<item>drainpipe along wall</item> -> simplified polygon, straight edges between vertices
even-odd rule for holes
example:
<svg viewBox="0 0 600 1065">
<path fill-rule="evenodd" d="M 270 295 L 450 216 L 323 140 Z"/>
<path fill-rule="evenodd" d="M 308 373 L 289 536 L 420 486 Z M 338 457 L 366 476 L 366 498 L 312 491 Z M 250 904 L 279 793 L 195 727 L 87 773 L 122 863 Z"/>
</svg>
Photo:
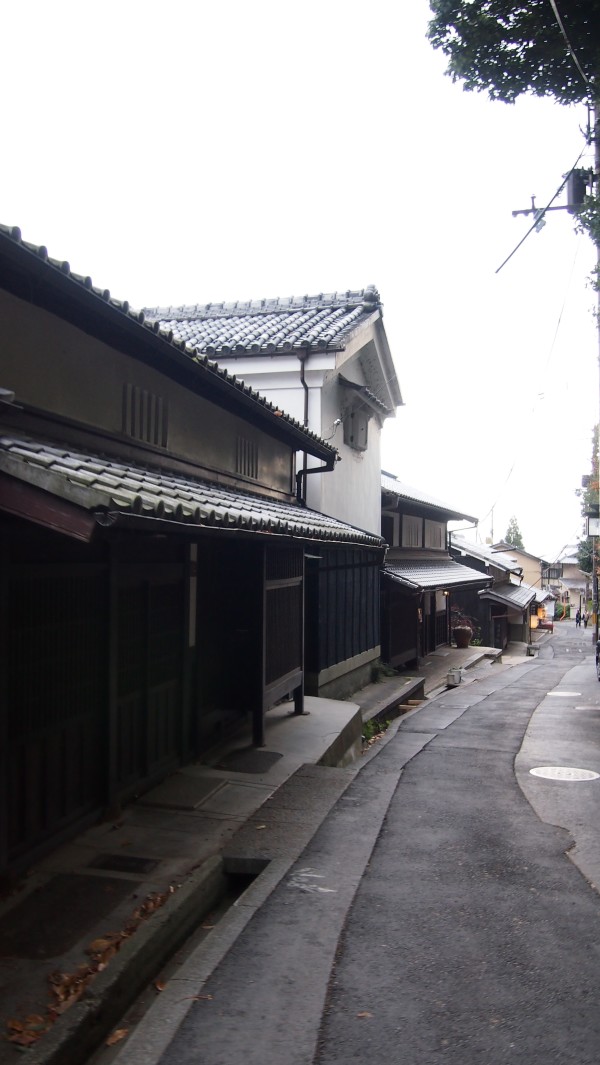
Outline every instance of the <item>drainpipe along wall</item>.
<svg viewBox="0 0 600 1065">
<path fill-rule="evenodd" d="M 305 365 L 308 354 L 304 353 L 298 356 L 300 365 L 300 380 L 304 393 L 303 426 L 308 429 L 309 403 L 309 391 L 305 376 Z M 302 477 L 297 481 L 298 489 L 297 493 L 298 501 L 304 504 L 306 503 L 306 488 L 307 482 L 306 478 L 307 470 L 307 453 L 304 451 L 302 462 Z M 300 484 L 302 487 L 300 491 Z"/>
</svg>

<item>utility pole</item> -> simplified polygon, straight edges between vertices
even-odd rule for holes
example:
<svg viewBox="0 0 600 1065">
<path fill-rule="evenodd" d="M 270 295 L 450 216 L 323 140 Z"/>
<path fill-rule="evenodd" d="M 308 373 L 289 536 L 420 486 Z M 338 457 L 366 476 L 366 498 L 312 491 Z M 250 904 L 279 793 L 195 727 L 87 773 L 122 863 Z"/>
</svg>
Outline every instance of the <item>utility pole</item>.
<svg viewBox="0 0 600 1065">
<path fill-rule="evenodd" d="M 545 215 L 548 211 L 565 210 L 574 215 L 584 203 L 587 185 L 591 184 L 591 196 L 595 202 L 596 223 L 591 233 L 597 252 L 595 287 L 597 292 L 596 318 L 598 346 L 598 422 L 600 426 L 600 99 L 597 99 L 591 109 L 591 120 L 588 124 L 588 144 L 590 139 L 594 141 L 594 164 L 593 171 L 573 169 L 565 179 L 567 190 L 567 204 L 563 206 L 554 206 L 550 205 L 545 208 L 537 208 L 535 201 L 535 196 L 531 196 L 531 207 L 512 211 L 513 217 L 520 215 L 533 215 L 536 230 L 540 231 L 545 224 Z M 599 597 L 600 556 L 600 487 L 598 481 L 600 466 L 600 433 L 599 431 L 596 461 L 595 502 L 592 514 L 587 515 L 587 534 L 590 535 L 590 518 L 594 517 L 594 525 L 595 535 L 591 535 L 592 545 L 592 607 L 594 618 L 594 630 L 593 639 L 596 644 L 600 638 Z"/>
<path fill-rule="evenodd" d="M 600 215 L 600 101 L 596 101 L 593 112 L 594 146 L 594 179 L 593 192 L 595 196 L 597 210 Z M 596 646 L 599 639 L 599 616 L 598 571 L 600 564 L 598 553 L 599 538 L 596 534 L 592 540 L 592 561 L 593 565 L 592 584 L 594 623 L 594 639 Z M 596 278 L 597 304 L 597 316 L 596 321 L 598 333 L 598 382 L 599 386 L 598 403 L 599 414 L 598 421 L 600 427 L 600 234 L 596 230 L 595 237 L 597 256 Z M 596 514 L 600 516 L 600 488 L 598 481 L 600 474 L 600 430 L 598 436 L 598 452 L 596 456 Z"/>
</svg>

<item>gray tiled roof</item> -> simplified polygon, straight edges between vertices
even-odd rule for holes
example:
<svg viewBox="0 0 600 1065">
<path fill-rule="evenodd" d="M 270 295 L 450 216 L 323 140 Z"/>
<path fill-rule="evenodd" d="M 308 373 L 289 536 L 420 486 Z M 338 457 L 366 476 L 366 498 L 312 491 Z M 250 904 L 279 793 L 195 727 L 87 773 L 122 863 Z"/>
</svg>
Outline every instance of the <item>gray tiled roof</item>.
<svg viewBox="0 0 600 1065">
<path fill-rule="evenodd" d="M 508 582 L 500 582 L 492 587 L 478 592 L 482 598 L 491 599 L 522 610 L 535 599 L 535 589 L 527 584 L 514 585 Z"/>
<path fill-rule="evenodd" d="M 591 575 L 582 572 L 580 578 L 574 577 L 560 578 L 560 585 L 569 590 L 577 591 L 585 587 L 587 582 L 588 584 L 591 579 Z"/>
<path fill-rule="evenodd" d="M 391 474 L 382 471 L 381 478 L 381 485 L 382 491 L 390 493 L 401 499 L 438 509 L 450 516 L 445 520 L 467 520 L 471 522 L 477 522 L 476 518 L 458 511 L 453 507 L 427 494 L 420 489 L 416 489 L 402 482 Z"/>
<path fill-rule="evenodd" d="M 535 596 L 536 602 L 542 603 L 550 599 L 556 599 L 556 596 L 548 589 L 543 589 L 536 587 L 535 590 Z"/>
<path fill-rule="evenodd" d="M 166 353 L 172 357 L 178 354 L 189 357 L 209 386 L 217 384 L 225 394 L 242 396 L 245 407 L 250 408 L 266 422 L 289 425 L 290 432 L 297 437 L 296 446 L 302 450 L 303 439 L 313 441 L 321 451 L 327 449 L 334 457 L 337 450 L 258 392 L 213 362 L 178 331 L 146 316 L 143 311 L 133 309 L 127 301 L 120 301 L 112 296 L 109 290 L 94 286 L 91 277 L 77 274 L 72 271 L 68 262 L 51 258 L 45 246 L 32 244 L 23 240 L 20 229 L 0 224 L 0 251 L 10 253 L 20 268 L 35 272 L 36 286 L 47 284 L 53 294 L 58 286 L 64 291 L 70 289 L 79 301 L 83 300 L 86 305 L 87 331 L 93 332 L 94 314 L 98 317 L 101 311 L 112 313 L 114 321 L 127 320 L 130 328 L 134 323 L 139 327 L 141 335 L 146 334 L 147 342 L 159 343 Z"/>
<path fill-rule="evenodd" d="M 237 529 L 249 532 L 324 541 L 335 541 L 377 547 L 384 543 L 380 537 L 299 505 L 279 501 L 235 488 L 202 480 L 189 475 L 137 464 L 54 442 L 5 435 L 0 438 L 0 471 L 41 488 L 98 515 L 106 525 L 106 515 L 138 516 L 203 527 Z"/>
<path fill-rule="evenodd" d="M 406 561 L 386 561 L 384 569 L 384 575 L 405 586 L 414 590 L 444 588 L 455 586 L 480 585 L 488 584 L 491 579 L 486 575 L 462 565 L 450 559 L 440 560 Z"/>
<path fill-rule="evenodd" d="M 452 548 L 478 559 L 489 563 L 499 569 L 509 572 L 522 572 L 523 568 L 514 557 L 512 557 L 505 553 L 493 551 L 490 545 L 476 544 L 469 541 L 453 532 L 451 535 L 451 546 Z"/>
<path fill-rule="evenodd" d="M 146 320 L 160 323 L 161 329 L 172 332 L 173 337 L 205 354 L 219 356 L 249 353 L 282 353 L 300 350 L 341 350 L 349 335 L 381 307 L 379 294 L 373 286 L 364 289 L 311 296 L 265 299 L 245 302 L 200 304 L 187 306 L 144 309 Z"/>
</svg>

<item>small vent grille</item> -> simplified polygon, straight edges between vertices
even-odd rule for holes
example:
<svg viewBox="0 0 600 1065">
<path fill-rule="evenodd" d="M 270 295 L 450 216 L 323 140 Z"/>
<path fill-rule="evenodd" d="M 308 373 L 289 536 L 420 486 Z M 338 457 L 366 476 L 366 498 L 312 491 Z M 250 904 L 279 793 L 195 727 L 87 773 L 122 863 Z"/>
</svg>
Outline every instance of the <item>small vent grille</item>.
<svg viewBox="0 0 600 1065">
<path fill-rule="evenodd" d="M 168 430 L 167 405 L 163 398 L 132 384 L 125 384 L 123 392 L 123 432 L 134 439 L 161 447 L 166 447 Z"/>
<path fill-rule="evenodd" d="M 256 442 L 248 440 L 239 436 L 237 439 L 236 460 L 236 471 L 239 475 L 257 480 L 258 478 L 258 446 Z"/>
</svg>

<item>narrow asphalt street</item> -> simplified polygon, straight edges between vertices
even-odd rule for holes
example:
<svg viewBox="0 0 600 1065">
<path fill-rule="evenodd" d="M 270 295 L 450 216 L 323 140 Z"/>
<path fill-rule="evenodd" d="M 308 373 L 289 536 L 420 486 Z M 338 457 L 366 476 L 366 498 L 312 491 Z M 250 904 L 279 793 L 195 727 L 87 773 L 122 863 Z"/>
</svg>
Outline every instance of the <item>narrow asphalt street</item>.
<svg viewBox="0 0 600 1065">
<path fill-rule="evenodd" d="M 600 778 L 575 780 L 572 769 L 600 771 L 600 689 L 594 667 L 592 631 L 559 624 L 539 655 L 509 669 L 493 670 L 442 694 L 406 718 L 355 777 L 299 859 L 274 888 L 214 969 L 190 985 L 190 972 L 182 982 L 175 1019 L 160 997 L 139 1033 L 137 1045 L 126 1046 L 114 1061 L 148 1065 L 340 1065 L 390 1062 L 414 1065 L 526 1062 L 530 1065 L 595 1065 L 600 1059 L 600 897 L 593 883 L 600 883 Z M 543 766 L 563 767 L 563 779 L 548 779 L 529 772 Z"/>
<path fill-rule="evenodd" d="M 392 1061 L 416 1065 L 517 1062 L 591 1065 L 600 1059 L 600 900 L 597 892 L 565 853 L 574 847 L 590 877 L 599 866 L 600 781 L 550 780 L 532 776 L 528 769 L 546 765 L 600 770 L 600 695 L 593 662 L 591 633 L 568 624 L 556 627 L 556 634 L 533 668 L 513 671 L 509 686 L 481 698 L 444 729 L 438 715 L 452 702 L 458 705 L 462 693 L 444 698 L 405 724 L 407 729 L 430 728 L 435 736 L 405 769 L 347 921 L 330 988 L 317 1058 L 319 1065 Z"/>
</svg>

